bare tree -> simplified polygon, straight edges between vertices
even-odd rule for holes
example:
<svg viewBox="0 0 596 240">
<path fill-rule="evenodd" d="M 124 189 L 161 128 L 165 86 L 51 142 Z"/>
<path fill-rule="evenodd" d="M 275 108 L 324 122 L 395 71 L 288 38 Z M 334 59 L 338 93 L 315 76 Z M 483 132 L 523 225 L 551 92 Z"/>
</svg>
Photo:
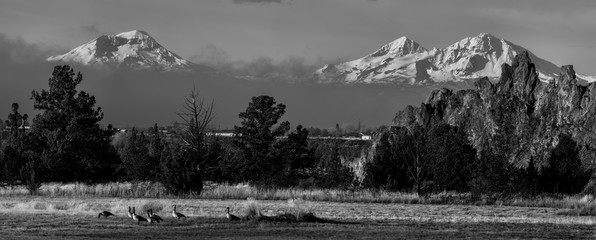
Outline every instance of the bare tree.
<svg viewBox="0 0 596 240">
<path fill-rule="evenodd" d="M 206 102 L 203 98 L 199 98 L 199 95 L 194 86 L 192 91 L 185 99 L 182 110 L 177 114 L 183 121 L 185 128 L 180 145 L 176 144 L 171 145 L 164 150 L 167 153 L 162 155 L 161 164 L 162 168 L 161 181 L 167 189 L 175 194 L 188 193 L 201 194 L 203 187 L 203 176 L 205 172 L 204 166 L 208 161 L 205 140 L 205 136 L 210 123 L 214 118 L 213 107 L 214 109 L 214 101 Z"/>
<path fill-rule="evenodd" d="M 204 156 L 205 138 L 208 128 L 215 116 L 213 112 L 214 105 L 214 101 L 208 102 L 207 103 L 203 97 L 200 98 L 195 86 L 193 86 L 193 89 L 189 95 L 185 99 L 182 110 L 177 114 L 182 120 L 185 127 L 185 131 L 182 137 L 184 143 L 184 147 L 189 150 L 193 159 L 196 164 L 196 170 L 201 171 L 203 166 L 207 161 Z"/>
<path fill-rule="evenodd" d="M 424 129 L 420 127 L 417 127 L 412 130 L 410 134 L 406 135 L 406 141 L 402 148 L 399 150 L 404 158 L 404 159 L 409 177 L 414 183 L 415 191 L 420 195 L 423 188 L 423 184 L 428 178 L 428 169 L 427 163 L 428 159 L 425 153 L 425 136 Z"/>
<path fill-rule="evenodd" d="M 413 181 L 416 189 L 417 194 L 420 195 L 423 186 L 422 185 L 425 180 L 427 180 L 427 172 L 423 158 L 425 157 L 421 153 L 413 149 L 407 149 L 405 152 L 407 171 L 411 180 Z"/>
</svg>

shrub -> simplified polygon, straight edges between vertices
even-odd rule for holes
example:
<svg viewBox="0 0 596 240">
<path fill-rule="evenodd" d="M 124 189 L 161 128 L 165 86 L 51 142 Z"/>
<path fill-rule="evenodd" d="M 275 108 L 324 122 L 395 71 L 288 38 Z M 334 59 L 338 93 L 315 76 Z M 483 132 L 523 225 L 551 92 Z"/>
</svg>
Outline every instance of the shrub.
<svg viewBox="0 0 596 240">
<path fill-rule="evenodd" d="M 162 155 L 161 164 L 162 172 L 160 176 L 160 181 L 166 189 L 174 195 L 178 195 L 187 193 L 200 195 L 203 187 L 202 176 L 198 169 L 198 165 L 191 160 L 191 156 L 178 144 L 170 144 L 166 146 Z"/>
<path fill-rule="evenodd" d="M 255 199 L 250 198 L 243 204 L 244 210 L 244 217 L 240 217 L 249 220 L 260 220 L 262 217 L 261 210 L 259 204 Z"/>
<path fill-rule="evenodd" d="M 592 178 L 585 186 L 582 191 L 581 193 L 584 194 L 588 195 L 596 196 L 596 178 Z"/>
<path fill-rule="evenodd" d="M 543 192 L 558 193 L 566 193 L 568 194 L 577 193 L 584 189 L 592 174 L 592 170 L 586 170 L 582 165 L 581 160 L 579 157 L 579 148 L 573 139 L 568 135 L 560 135 L 558 145 L 551 152 L 551 156 L 548 162 L 549 165 L 541 169 L 538 186 Z"/>
</svg>

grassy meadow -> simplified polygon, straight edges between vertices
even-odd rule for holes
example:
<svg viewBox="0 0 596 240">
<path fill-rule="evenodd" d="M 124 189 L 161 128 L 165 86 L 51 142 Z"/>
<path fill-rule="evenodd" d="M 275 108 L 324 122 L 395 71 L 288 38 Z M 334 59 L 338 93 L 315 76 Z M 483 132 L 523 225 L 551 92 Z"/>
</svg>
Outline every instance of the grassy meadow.
<svg viewBox="0 0 596 240">
<path fill-rule="evenodd" d="M 233 185 L 209 184 L 200 196 L 189 195 L 180 197 L 169 196 L 159 184 L 142 183 L 116 183 L 89 185 L 83 184 L 44 184 L 36 195 L 31 195 L 22 187 L 0 188 L 0 232 L 4 239 L 91 239 L 95 238 L 126 239 L 132 238 L 183 239 L 324 239 L 332 238 L 347 239 L 427 239 L 470 238 L 567 239 L 571 238 L 596 239 L 596 217 L 592 212 L 596 205 L 593 196 L 543 197 L 531 199 L 517 198 L 488 205 L 482 202 L 473 203 L 465 202 L 467 195 L 443 192 L 423 197 L 408 193 L 362 190 L 351 191 L 347 190 L 258 189 L 245 184 Z M 247 220 L 232 222 L 226 219 L 226 207 L 231 207 L 231 213 L 240 217 L 260 215 L 265 220 L 289 214 L 296 216 L 313 215 L 324 221 L 312 222 L 263 221 Z M 126 216 L 128 206 L 135 207 L 138 214 L 142 215 L 149 209 L 164 218 L 164 222 L 156 224 L 134 222 Z M 173 205 L 189 218 L 177 220 L 171 216 Z M 98 213 L 105 210 L 117 215 L 109 218 L 97 218 Z"/>
<path fill-rule="evenodd" d="M 397 238 L 420 239 L 471 238 L 538 238 L 561 239 L 576 238 L 593 239 L 596 235 L 596 217 L 559 215 L 560 210 L 553 208 L 498 206 L 442 205 L 367 203 L 347 203 L 295 200 L 236 200 L 141 198 L 130 199 L 120 198 L 88 198 L 38 197 L 22 196 L 18 197 L 5 197 L 0 200 L 0 234 L 7 239 L 55 239 L 60 238 L 79 239 L 100 238 L 121 239 L 140 238 L 175 239 L 326 239 L 330 238 L 351 239 L 393 239 Z M 225 207 L 230 207 L 235 215 L 242 216 L 256 210 L 265 216 L 273 216 L 286 213 L 309 212 L 329 221 L 321 223 L 301 222 L 296 223 L 257 221 L 244 221 L 230 222 L 225 217 Z M 164 218 L 164 222 L 154 224 L 134 222 L 126 216 L 127 206 L 135 206 L 138 213 L 150 208 Z M 170 216 L 173 204 L 178 206 L 178 211 L 186 215 L 187 219 L 178 220 Z M 117 216 L 106 218 L 97 218 L 98 211 L 109 210 Z"/>
<path fill-rule="evenodd" d="M 159 183 L 149 182 L 112 182 L 114 183 L 97 184 L 71 183 L 67 184 L 57 183 L 49 183 L 43 184 L 34 196 L 42 197 L 95 198 L 154 198 L 205 199 L 228 199 L 243 200 L 247 199 L 264 200 L 279 200 L 300 199 L 310 201 L 344 202 L 355 203 L 388 203 L 411 204 L 447 204 L 470 205 L 497 205 L 531 207 L 544 207 L 568 209 L 596 208 L 596 201 L 593 195 L 576 194 L 571 196 L 565 195 L 541 195 L 533 197 L 512 196 L 507 198 L 497 200 L 484 196 L 479 199 L 472 199 L 469 193 L 441 192 L 420 196 L 416 193 L 366 189 L 349 190 L 335 189 L 303 189 L 299 188 L 265 189 L 255 187 L 248 184 L 218 184 L 206 183 L 201 195 L 189 195 L 176 196 L 169 194 L 165 188 Z M 23 186 L 14 186 L 10 187 L 0 187 L 0 197 L 17 197 L 30 195 L 27 189 Z M 592 214 L 596 216 L 596 210 Z"/>
</svg>

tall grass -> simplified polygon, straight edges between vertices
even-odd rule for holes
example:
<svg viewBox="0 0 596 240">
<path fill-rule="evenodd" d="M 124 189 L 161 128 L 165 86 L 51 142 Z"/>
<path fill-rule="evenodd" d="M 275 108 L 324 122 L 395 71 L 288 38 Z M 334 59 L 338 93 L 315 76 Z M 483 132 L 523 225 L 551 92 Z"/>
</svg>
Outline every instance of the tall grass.
<svg viewBox="0 0 596 240">
<path fill-rule="evenodd" d="M 137 198 L 158 198 L 171 197 L 160 183 L 142 182 L 134 183 L 126 182 L 122 183 L 118 182 L 112 182 L 114 183 L 96 184 L 91 185 L 82 183 L 70 183 L 66 184 L 58 183 L 51 183 L 43 184 L 37 192 L 36 195 L 40 196 L 55 197 L 106 197 Z M 0 188 L 0 196 L 17 196 L 28 195 L 29 193 L 25 186 L 15 186 L 11 187 Z"/>
<path fill-rule="evenodd" d="M 176 196 L 169 194 L 165 188 L 160 183 L 146 182 L 116 182 L 112 183 L 98 184 L 71 183 L 67 184 L 57 183 L 51 183 L 43 184 L 36 194 L 37 196 L 56 197 L 96 197 L 131 198 L 178 198 L 201 199 L 243 199 L 266 200 L 285 200 L 298 199 L 310 201 L 350 202 L 361 203 L 391 203 L 414 204 L 463 204 L 486 205 L 501 205 L 531 207 L 548 207 L 574 209 L 586 208 L 596 203 L 593 195 L 556 196 L 520 197 L 512 197 L 505 199 L 501 199 L 496 202 L 482 199 L 472 201 L 469 193 L 443 192 L 420 196 L 415 193 L 365 189 L 353 190 L 329 189 L 303 189 L 299 188 L 267 189 L 260 188 L 246 184 L 220 184 L 206 183 L 203 192 L 199 195 L 187 194 L 189 195 Z M 0 187 L 0 196 L 24 196 L 30 194 L 24 186 Z"/>
</svg>

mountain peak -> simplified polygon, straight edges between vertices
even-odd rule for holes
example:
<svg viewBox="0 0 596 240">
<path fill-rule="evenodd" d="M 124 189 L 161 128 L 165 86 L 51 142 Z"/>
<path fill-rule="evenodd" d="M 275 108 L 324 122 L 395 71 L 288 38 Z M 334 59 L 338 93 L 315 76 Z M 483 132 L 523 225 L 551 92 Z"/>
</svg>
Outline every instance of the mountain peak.
<svg viewBox="0 0 596 240">
<path fill-rule="evenodd" d="M 62 55 L 52 56 L 46 60 L 51 61 L 71 62 L 84 65 L 103 66 L 122 68 L 122 67 L 137 70 L 177 71 L 186 71 L 194 69 L 197 65 L 181 58 L 181 57 L 163 47 L 152 37 L 147 32 L 139 30 L 124 32 L 114 35 L 103 35 L 92 41 L 75 48 L 67 53 Z"/>
<path fill-rule="evenodd" d="M 495 36 L 489 33 L 480 33 L 480 34 L 475 37 L 477 38 L 495 38 Z"/>
<path fill-rule="evenodd" d="M 369 56 L 376 57 L 386 55 L 401 56 L 405 56 L 410 54 L 423 52 L 427 50 L 422 47 L 416 42 L 405 36 L 403 36 L 383 46 L 378 50 L 374 53 Z"/>
<path fill-rule="evenodd" d="M 137 39 L 151 38 L 151 37 L 147 32 L 140 30 L 132 30 L 134 31 L 124 32 L 120 33 L 115 36 L 128 39 L 139 38 Z"/>
<path fill-rule="evenodd" d="M 487 33 L 480 33 L 479 35 L 465 38 L 443 49 L 426 50 L 417 43 L 406 37 L 399 38 L 385 45 L 375 52 L 362 58 L 342 63 L 327 66 L 315 72 L 313 76 L 318 82 L 351 83 L 367 83 L 421 85 L 427 85 L 449 83 L 464 83 L 468 80 L 486 76 L 496 80 L 501 74 L 503 63 L 511 64 L 516 55 L 528 50 L 510 42 Z M 536 67 L 540 80 L 549 81 L 557 76 L 559 72 L 559 67 L 552 63 L 540 58 L 528 51 L 527 55 L 531 58 Z"/>
<path fill-rule="evenodd" d="M 115 35 L 122 38 L 139 38 L 150 37 L 148 33 L 144 31 L 140 30 L 133 30 L 131 31 L 118 33 L 118 34 Z"/>
<path fill-rule="evenodd" d="M 476 52 L 495 52 L 493 51 L 499 52 L 503 50 L 502 47 L 508 43 L 504 40 L 496 37 L 488 33 L 481 33 L 474 37 L 467 37 L 451 45 L 446 49 L 457 49 Z"/>
</svg>

